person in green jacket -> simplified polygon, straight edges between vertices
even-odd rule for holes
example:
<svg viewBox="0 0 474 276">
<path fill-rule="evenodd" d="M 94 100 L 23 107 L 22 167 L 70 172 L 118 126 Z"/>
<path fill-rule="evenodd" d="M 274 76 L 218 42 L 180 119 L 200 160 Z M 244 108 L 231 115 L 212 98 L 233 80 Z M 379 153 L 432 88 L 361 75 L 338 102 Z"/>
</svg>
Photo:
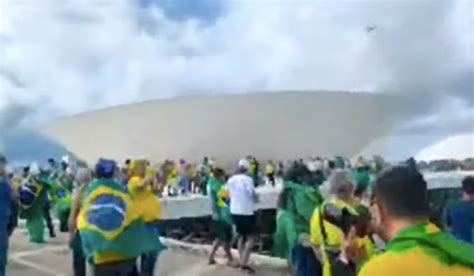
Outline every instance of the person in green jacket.
<svg viewBox="0 0 474 276">
<path fill-rule="evenodd" d="M 20 187 L 20 203 L 22 208 L 20 216 L 26 219 L 26 226 L 28 233 L 30 242 L 37 243 L 45 243 L 44 234 L 45 222 L 44 209 L 48 199 L 48 186 L 47 182 L 41 180 L 40 175 L 39 168 L 31 170 L 29 175 Z"/>
<path fill-rule="evenodd" d="M 216 237 L 209 258 L 209 264 L 211 265 L 216 263 L 215 259 L 215 255 L 219 247 L 222 246 L 226 254 L 228 261 L 228 265 L 234 266 L 234 261 L 230 250 L 233 233 L 233 224 L 229 208 L 227 204 L 229 200 L 229 193 L 225 187 L 225 172 L 220 168 L 215 168 L 211 177 L 208 183 L 209 194 L 211 201 L 213 213 L 212 217 L 213 223 L 214 233 Z"/>
</svg>

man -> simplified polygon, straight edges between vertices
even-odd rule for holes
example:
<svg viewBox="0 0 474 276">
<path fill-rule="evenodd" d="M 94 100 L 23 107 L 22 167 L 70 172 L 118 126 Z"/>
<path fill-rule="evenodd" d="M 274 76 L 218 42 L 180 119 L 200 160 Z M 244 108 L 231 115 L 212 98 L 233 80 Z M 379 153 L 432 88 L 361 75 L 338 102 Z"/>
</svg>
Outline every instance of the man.
<svg viewBox="0 0 474 276">
<path fill-rule="evenodd" d="M 227 189 L 229 190 L 230 198 L 230 210 L 238 235 L 238 247 L 241 269 L 248 274 L 255 274 L 254 270 L 248 266 L 249 257 L 255 242 L 256 227 L 255 208 L 255 204 L 257 200 L 253 179 L 248 174 L 250 164 L 248 160 L 243 159 L 239 161 L 237 174 L 230 178 L 227 183 Z"/>
<path fill-rule="evenodd" d="M 411 275 L 450 275 L 463 276 L 474 275 L 474 247 L 456 240 L 454 237 L 442 231 L 433 224 L 428 222 L 429 213 L 427 193 L 427 184 L 422 175 L 408 166 L 397 166 L 381 173 L 375 184 L 371 209 L 377 232 L 388 244 L 385 252 L 370 259 L 361 267 L 358 275 L 363 276 L 382 275 L 386 276 Z"/>
<path fill-rule="evenodd" d="M 9 235 L 8 230 L 8 225 L 10 221 L 10 216 L 12 215 L 11 208 L 11 204 L 16 198 L 14 191 L 10 185 L 7 175 L 6 169 L 7 161 L 5 157 L 0 154 L 0 276 L 5 276 L 6 274 L 7 255 Z"/>
<path fill-rule="evenodd" d="M 452 234 L 458 239 L 469 243 L 474 244 L 474 176 L 467 176 L 462 182 L 463 200 L 448 206 L 445 213 L 445 221 L 446 225 Z"/>
<path fill-rule="evenodd" d="M 275 186 L 275 166 L 273 162 L 273 161 L 270 160 L 267 164 L 266 167 L 266 175 L 268 179 L 268 180 L 272 186 Z"/>
<path fill-rule="evenodd" d="M 233 231 L 232 227 L 233 223 L 227 203 L 228 201 L 228 192 L 225 188 L 225 173 L 223 169 L 219 168 L 215 168 L 209 180 L 208 187 L 210 197 L 212 205 L 211 205 L 213 213 L 212 217 L 213 223 L 213 231 L 215 236 L 215 240 L 209 258 L 209 264 L 212 265 L 216 263 L 215 259 L 215 255 L 219 247 L 223 247 L 227 258 L 229 267 L 234 265 L 232 253 L 231 252 L 232 232 Z"/>
</svg>

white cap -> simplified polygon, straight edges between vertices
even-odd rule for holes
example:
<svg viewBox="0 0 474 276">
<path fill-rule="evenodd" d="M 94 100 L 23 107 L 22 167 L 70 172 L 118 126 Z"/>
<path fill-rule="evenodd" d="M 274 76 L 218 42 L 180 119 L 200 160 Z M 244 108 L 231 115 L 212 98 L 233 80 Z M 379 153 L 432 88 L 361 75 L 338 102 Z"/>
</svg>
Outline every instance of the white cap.
<svg viewBox="0 0 474 276">
<path fill-rule="evenodd" d="M 36 176 L 40 174 L 40 169 L 39 165 L 35 162 L 33 162 L 30 166 L 30 174 Z"/>
<path fill-rule="evenodd" d="M 239 167 L 242 168 L 248 169 L 250 168 L 250 164 L 248 160 L 246 159 L 241 159 L 238 164 Z"/>
</svg>

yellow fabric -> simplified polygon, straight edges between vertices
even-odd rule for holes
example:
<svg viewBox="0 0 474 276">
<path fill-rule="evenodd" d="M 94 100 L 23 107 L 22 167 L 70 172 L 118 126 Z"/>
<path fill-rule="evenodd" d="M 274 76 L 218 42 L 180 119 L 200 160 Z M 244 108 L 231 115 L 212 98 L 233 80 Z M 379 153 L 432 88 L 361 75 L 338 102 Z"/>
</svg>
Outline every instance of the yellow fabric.
<svg viewBox="0 0 474 276">
<path fill-rule="evenodd" d="M 321 246 L 322 251 L 323 271 L 324 276 L 331 276 L 331 268 L 328 256 L 325 249 L 328 248 L 340 249 L 342 242 L 343 236 L 343 232 L 335 225 L 323 219 L 324 226 L 327 236 L 326 244 L 323 244 L 323 239 L 321 231 L 320 222 L 321 222 L 320 215 L 320 208 L 322 208 L 327 204 L 331 204 L 335 205 L 339 209 L 347 208 L 352 214 L 357 214 L 356 210 L 353 208 L 352 204 L 347 203 L 339 199 L 333 199 L 328 200 L 319 207 L 315 209 L 311 218 L 310 226 L 311 240 L 312 244 L 316 245 Z M 358 239 L 358 243 L 366 245 L 367 250 L 369 250 L 369 246 L 367 244 L 366 238 L 370 239 L 367 237 L 360 239 Z"/>
<path fill-rule="evenodd" d="M 86 229 L 101 233 L 105 239 L 109 240 L 113 240 L 117 238 L 123 231 L 123 229 L 127 226 L 133 221 L 137 219 L 139 215 L 134 206 L 130 197 L 119 191 L 109 188 L 105 186 L 102 186 L 97 188 L 86 198 L 78 216 L 77 223 L 77 229 Z M 125 220 L 121 226 L 121 227 L 116 230 L 108 232 L 105 232 L 98 228 L 94 225 L 89 224 L 87 220 L 87 215 L 91 206 L 90 202 L 94 202 L 95 198 L 105 194 L 109 194 L 121 198 L 125 203 L 127 207 L 126 209 Z"/>
<path fill-rule="evenodd" d="M 375 276 L 379 275 L 388 276 L 422 276 L 426 275 L 433 276 L 470 276 L 474 275 L 472 270 L 459 266 L 448 266 L 441 263 L 434 258 L 428 255 L 422 250 L 419 248 L 415 248 L 408 251 L 401 253 L 386 252 L 372 258 L 366 263 L 362 267 L 357 276 Z"/>
<path fill-rule="evenodd" d="M 266 172 L 267 174 L 271 174 L 274 173 L 274 166 L 271 164 L 267 164 L 266 167 Z"/>
<path fill-rule="evenodd" d="M 97 264 L 103 264 L 115 262 L 127 260 L 125 259 L 128 259 L 118 254 L 112 253 L 97 253 L 95 254 L 94 255 L 94 263 Z"/>
<path fill-rule="evenodd" d="M 19 189 L 21 185 L 21 181 L 18 179 L 16 179 L 12 181 L 12 185 L 16 192 L 17 190 L 18 192 L 18 188 Z"/>
<path fill-rule="evenodd" d="M 365 237 L 356 239 L 356 244 L 357 242 L 358 247 L 363 247 L 365 252 L 366 252 L 367 256 L 372 256 L 375 252 L 375 246 L 369 236 L 365 236 Z"/>
<path fill-rule="evenodd" d="M 150 222 L 158 220 L 161 216 L 161 205 L 158 198 L 155 194 L 150 185 L 147 185 L 141 188 L 140 185 L 143 181 L 143 178 L 136 176 L 129 179 L 128 186 L 128 190 L 131 195 L 138 213 L 142 217 L 145 222 Z"/>
<path fill-rule="evenodd" d="M 337 199 L 332 199 L 315 209 L 311 218 L 310 227 L 311 238 L 311 242 L 315 245 L 322 245 L 322 237 L 320 225 L 320 213 L 319 209 L 327 203 L 333 204 L 339 208 L 347 208 L 351 213 L 357 214 L 354 208 L 350 205 L 341 200 Z M 327 235 L 327 245 L 331 247 L 339 248 L 342 242 L 343 232 L 335 225 L 324 220 L 323 222 Z"/>
<path fill-rule="evenodd" d="M 217 195 L 218 199 L 217 205 L 220 207 L 225 207 L 227 206 L 225 202 L 230 196 L 229 190 L 223 187 L 218 191 Z"/>
</svg>

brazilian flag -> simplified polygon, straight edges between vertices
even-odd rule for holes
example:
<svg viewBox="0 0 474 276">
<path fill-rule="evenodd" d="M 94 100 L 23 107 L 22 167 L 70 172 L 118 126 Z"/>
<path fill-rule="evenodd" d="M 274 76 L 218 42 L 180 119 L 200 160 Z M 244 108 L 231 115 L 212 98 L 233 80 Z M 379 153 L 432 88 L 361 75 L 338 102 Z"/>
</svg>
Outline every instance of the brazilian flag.
<svg viewBox="0 0 474 276">
<path fill-rule="evenodd" d="M 39 196 L 43 188 L 43 185 L 38 181 L 30 177 L 28 180 L 21 184 L 19 188 L 19 197 L 20 203 L 23 209 L 25 210 L 31 208 L 34 204 Z"/>
<path fill-rule="evenodd" d="M 50 195 L 56 217 L 60 220 L 60 231 L 65 233 L 68 229 L 68 221 L 70 213 L 72 202 L 72 197 L 70 191 L 65 188 L 60 182 L 56 180 L 57 181 L 52 181 L 49 190 L 49 195 Z"/>
<path fill-rule="evenodd" d="M 60 213 L 71 208 L 72 198 L 71 193 L 66 189 L 63 186 L 60 182 L 56 181 L 54 181 L 51 185 L 49 191 L 51 199 L 57 213 Z"/>
<path fill-rule="evenodd" d="M 151 231 L 147 230 L 146 226 L 126 189 L 121 185 L 113 180 L 109 179 L 97 179 L 90 184 L 85 192 L 82 207 L 78 218 L 77 225 L 81 236 L 84 254 L 90 260 L 97 264 L 136 258 L 144 253 L 160 251 L 163 246 L 159 241 L 159 237 Z"/>
</svg>

